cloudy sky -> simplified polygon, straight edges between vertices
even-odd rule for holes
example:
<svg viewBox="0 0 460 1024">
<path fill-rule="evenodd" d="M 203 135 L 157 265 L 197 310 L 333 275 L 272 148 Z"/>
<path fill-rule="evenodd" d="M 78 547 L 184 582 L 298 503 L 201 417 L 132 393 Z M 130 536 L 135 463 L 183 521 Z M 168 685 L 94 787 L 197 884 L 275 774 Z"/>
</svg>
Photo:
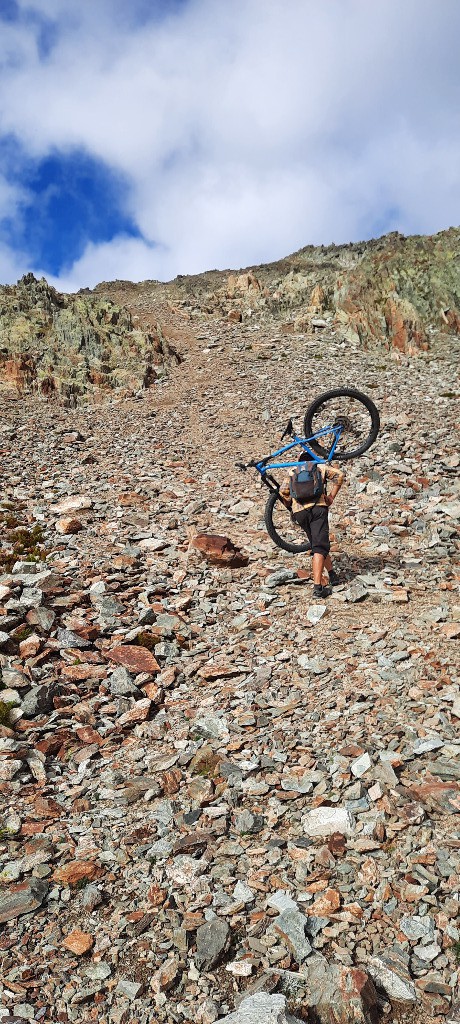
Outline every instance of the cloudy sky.
<svg viewBox="0 0 460 1024">
<path fill-rule="evenodd" d="M 396 229 L 406 234 L 433 232 L 460 223 L 460 0 L 0 0 L 0 283 L 11 283 L 30 269 L 66 291 L 112 279 L 163 279 L 213 268 L 236 268 L 282 257 L 304 245 L 365 239 Z"/>
</svg>

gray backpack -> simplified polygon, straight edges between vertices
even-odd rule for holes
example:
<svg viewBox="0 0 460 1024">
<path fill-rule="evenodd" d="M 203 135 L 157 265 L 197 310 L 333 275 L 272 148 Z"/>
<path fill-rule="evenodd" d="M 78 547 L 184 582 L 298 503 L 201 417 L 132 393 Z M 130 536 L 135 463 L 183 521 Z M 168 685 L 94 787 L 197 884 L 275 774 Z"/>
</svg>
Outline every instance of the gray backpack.
<svg viewBox="0 0 460 1024">
<path fill-rule="evenodd" d="M 296 469 L 290 480 L 290 493 L 292 498 L 300 504 L 305 504 L 316 503 L 324 492 L 324 481 L 319 466 L 316 462 L 306 462 L 300 467 Z"/>
</svg>

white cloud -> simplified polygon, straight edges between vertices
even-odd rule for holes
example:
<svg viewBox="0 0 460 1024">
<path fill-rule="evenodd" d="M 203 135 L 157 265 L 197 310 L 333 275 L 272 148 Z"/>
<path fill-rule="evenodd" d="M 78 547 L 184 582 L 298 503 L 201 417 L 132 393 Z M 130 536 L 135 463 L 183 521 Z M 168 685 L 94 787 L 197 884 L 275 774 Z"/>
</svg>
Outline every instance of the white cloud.
<svg viewBox="0 0 460 1024">
<path fill-rule="evenodd" d="M 162 278 L 216 267 L 238 266 L 278 258 L 303 245 L 369 236 L 379 223 L 408 232 L 434 231 L 459 221 L 460 149 L 457 41 L 460 28 L 458 0 L 371 0 L 269 0 L 190 0 L 168 17 L 146 23 L 136 25 L 133 15 L 142 5 L 131 5 L 130 20 L 120 0 L 66 1 L 64 8 L 60 0 L 20 0 L 22 8 L 58 22 L 57 42 L 45 59 L 39 55 L 32 23 L 9 27 L 0 40 L 0 49 L 8 58 L 0 77 L 0 121 L 3 132 L 15 133 L 30 154 L 41 157 L 53 149 L 83 148 L 129 178 L 129 210 L 146 242 L 121 238 L 102 245 L 89 244 L 81 260 L 61 277 L 61 285 L 81 286 L 112 278 Z"/>
</svg>

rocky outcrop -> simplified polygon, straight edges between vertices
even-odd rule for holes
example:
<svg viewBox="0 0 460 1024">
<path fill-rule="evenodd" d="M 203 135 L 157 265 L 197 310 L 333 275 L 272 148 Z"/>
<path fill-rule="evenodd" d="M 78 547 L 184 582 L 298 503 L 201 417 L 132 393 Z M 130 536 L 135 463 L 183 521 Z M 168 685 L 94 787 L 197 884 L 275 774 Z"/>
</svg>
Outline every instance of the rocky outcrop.
<svg viewBox="0 0 460 1024">
<path fill-rule="evenodd" d="M 136 329 L 129 310 L 104 297 L 85 292 L 73 296 L 60 294 L 43 279 L 37 280 L 29 273 L 14 286 L 0 287 L 0 381 L 12 385 L 19 391 L 34 390 L 45 396 L 57 396 L 70 406 L 86 396 L 116 390 L 128 394 L 150 386 L 171 362 L 179 362 L 181 358 L 165 337 L 159 323 L 149 334 Z"/>
<path fill-rule="evenodd" d="M 438 332 L 460 334 L 460 229 L 452 228 L 433 236 L 404 236 L 395 232 L 376 240 L 339 246 L 307 247 L 278 262 L 229 273 L 213 271 L 202 275 L 178 278 L 165 287 L 168 294 L 192 316 L 204 313 L 209 316 L 222 316 L 234 322 L 274 319 L 284 321 L 285 333 L 314 333 L 328 327 L 366 348 L 375 345 L 410 354 L 428 348 L 431 333 Z"/>
</svg>

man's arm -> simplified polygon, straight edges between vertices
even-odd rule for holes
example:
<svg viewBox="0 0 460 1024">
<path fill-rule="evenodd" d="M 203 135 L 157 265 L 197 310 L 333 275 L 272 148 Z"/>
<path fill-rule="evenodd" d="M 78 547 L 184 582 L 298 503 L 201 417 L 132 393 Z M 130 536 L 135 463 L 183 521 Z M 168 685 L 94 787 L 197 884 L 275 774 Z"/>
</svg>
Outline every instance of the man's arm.
<svg viewBox="0 0 460 1024">
<path fill-rule="evenodd" d="M 284 501 L 288 505 L 292 505 L 292 499 L 290 491 L 290 477 L 288 474 L 281 483 L 279 491 L 280 495 Z"/>
<path fill-rule="evenodd" d="M 344 472 L 334 467 L 327 465 L 325 472 L 325 478 L 333 483 L 330 491 L 326 498 L 327 505 L 330 506 L 333 502 L 339 491 L 344 481 Z"/>
</svg>

